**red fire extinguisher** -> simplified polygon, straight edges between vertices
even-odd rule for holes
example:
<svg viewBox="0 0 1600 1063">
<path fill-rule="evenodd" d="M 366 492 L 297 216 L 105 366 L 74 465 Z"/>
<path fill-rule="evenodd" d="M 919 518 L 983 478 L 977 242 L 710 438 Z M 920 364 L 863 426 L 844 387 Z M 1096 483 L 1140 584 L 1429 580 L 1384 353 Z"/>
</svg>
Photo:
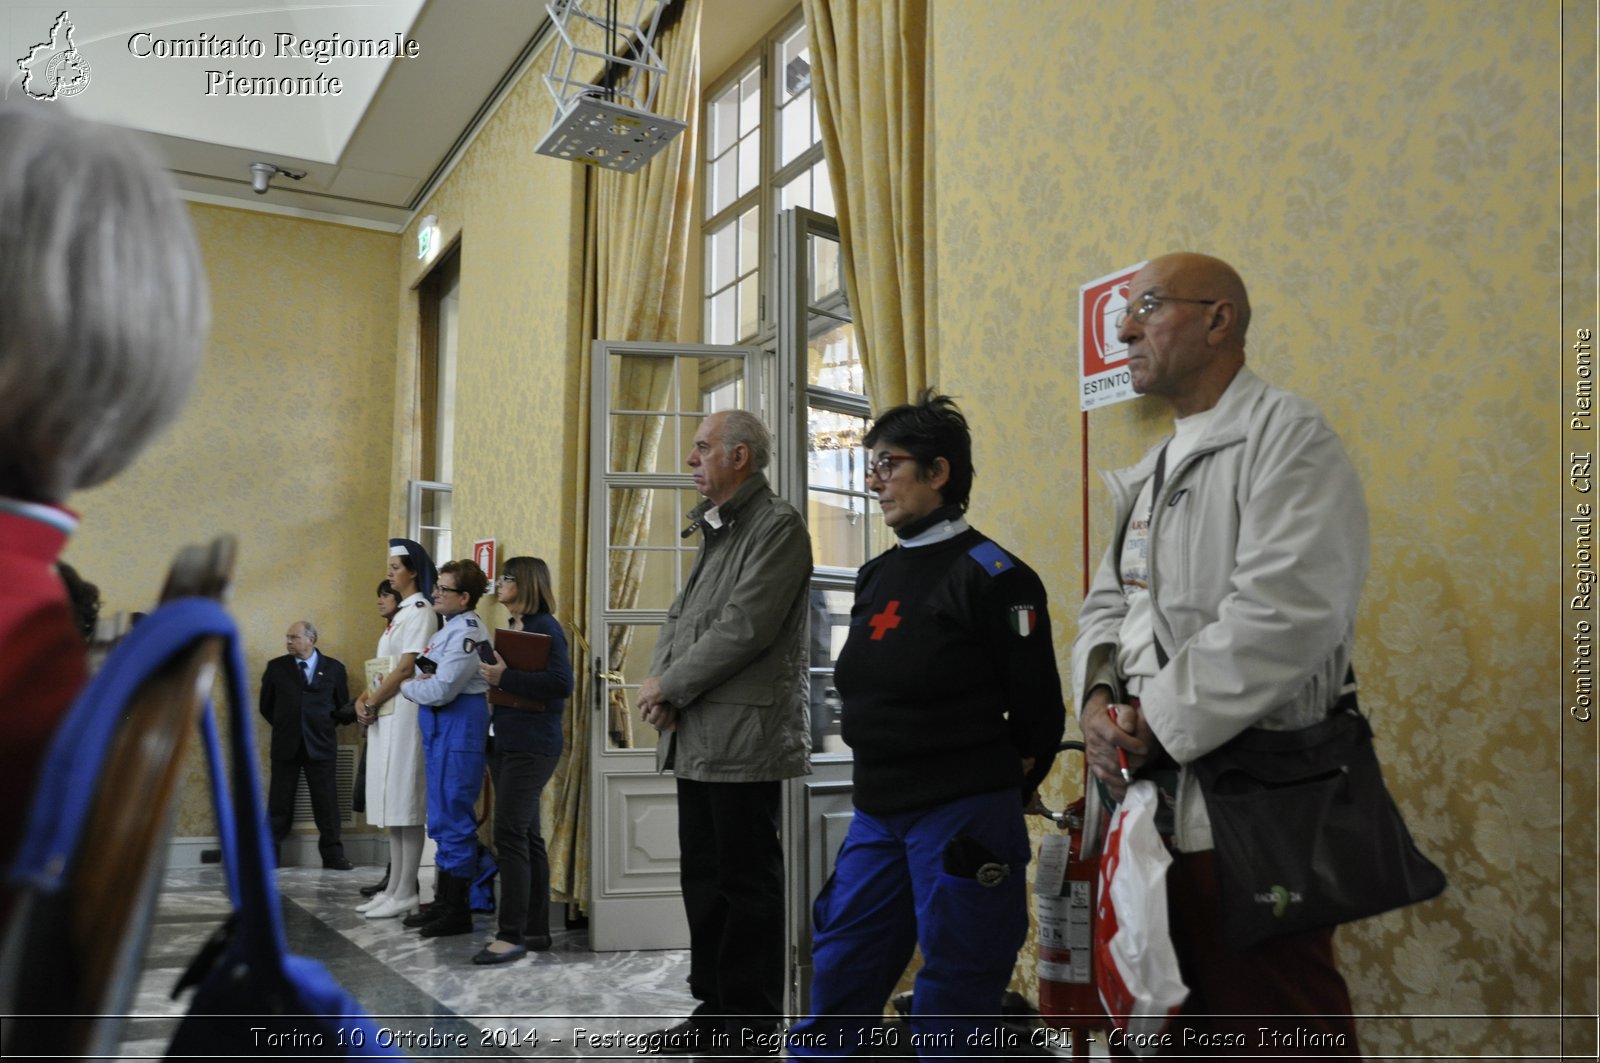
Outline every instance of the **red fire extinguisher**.
<svg viewBox="0 0 1600 1063">
<path fill-rule="evenodd" d="M 1039 942 L 1038 971 L 1040 1017 L 1048 1027 L 1069 1032 L 1074 1059 L 1089 1059 L 1088 1032 L 1109 1028 L 1092 976 L 1092 925 L 1100 860 L 1098 854 L 1084 857 L 1086 799 L 1081 797 L 1061 812 L 1044 813 L 1064 832 L 1046 836 L 1041 846 L 1035 882 Z M 1059 750 L 1084 752 L 1083 742 L 1062 742 Z"/>
</svg>

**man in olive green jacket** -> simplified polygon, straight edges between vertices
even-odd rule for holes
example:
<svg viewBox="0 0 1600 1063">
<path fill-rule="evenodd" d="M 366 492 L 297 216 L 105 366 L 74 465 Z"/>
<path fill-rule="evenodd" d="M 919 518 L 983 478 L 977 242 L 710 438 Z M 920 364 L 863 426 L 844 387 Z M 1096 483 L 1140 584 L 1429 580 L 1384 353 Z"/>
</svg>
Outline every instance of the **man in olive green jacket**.
<svg viewBox="0 0 1600 1063">
<path fill-rule="evenodd" d="M 676 774 L 682 888 L 691 941 L 690 991 L 699 1003 L 689 1019 L 656 1035 L 651 1047 L 662 1053 L 691 1053 L 712 1048 L 711 1034 L 725 1033 L 732 1047 L 776 1031 L 781 1020 L 784 971 L 784 872 L 779 827 L 781 780 L 809 773 L 808 592 L 812 564 L 809 536 L 799 511 L 773 493 L 763 472 L 770 458 L 770 435 L 759 419 L 746 411 L 725 411 L 705 418 L 687 460 L 703 502 L 688 514 L 703 543 L 687 582 L 670 609 L 637 702 L 643 720 L 661 731 L 657 765 Z"/>
</svg>

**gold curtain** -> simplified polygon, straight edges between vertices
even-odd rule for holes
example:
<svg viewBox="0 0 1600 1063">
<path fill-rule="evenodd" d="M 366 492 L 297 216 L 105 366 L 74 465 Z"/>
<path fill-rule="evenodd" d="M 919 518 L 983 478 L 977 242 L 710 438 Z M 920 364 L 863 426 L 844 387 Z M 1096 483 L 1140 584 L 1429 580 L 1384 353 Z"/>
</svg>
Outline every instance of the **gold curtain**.
<svg viewBox="0 0 1600 1063">
<path fill-rule="evenodd" d="M 802 0 L 812 54 L 814 94 L 841 233 L 845 275 L 864 365 L 868 394 L 878 410 L 909 400 L 937 379 L 931 118 L 932 99 L 927 0 Z"/>
<path fill-rule="evenodd" d="M 581 326 L 574 340 L 579 361 L 579 387 L 567 437 L 573 472 L 566 517 L 573 534 L 567 589 L 576 686 L 564 723 L 565 748 L 543 808 L 554 898 L 584 905 L 590 889 L 588 778 L 591 744 L 606 737 L 595 733 L 594 651 L 581 635 L 589 614 L 589 507 L 606 501 L 589 497 L 590 444 L 590 395 L 596 368 L 591 360 L 594 339 L 681 342 L 681 306 L 689 252 L 700 97 L 698 45 L 701 0 L 684 0 L 677 20 L 660 31 L 656 44 L 667 69 L 654 103 L 654 112 L 687 121 L 688 129 L 635 175 L 591 168 L 585 174 Z M 625 468 L 651 468 L 665 418 L 638 418 L 645 425 L 612 440 L 612 455 Z M 622 376 L 632 409 L 665 409 L 667 381 L 653 366 L 630 366 Z M 648 511 L 641 501 L 619 507 L 611 520 L 632 522 L 625 528 L 612 528 L 613 542 L 637 541 L 648 531 Z M 613 574 L 613 586 L 636 585 L 637 578 L 619 580 Z M 613 649 L 607 646 L 608 667 L 615 667 Z"/>
</svg>

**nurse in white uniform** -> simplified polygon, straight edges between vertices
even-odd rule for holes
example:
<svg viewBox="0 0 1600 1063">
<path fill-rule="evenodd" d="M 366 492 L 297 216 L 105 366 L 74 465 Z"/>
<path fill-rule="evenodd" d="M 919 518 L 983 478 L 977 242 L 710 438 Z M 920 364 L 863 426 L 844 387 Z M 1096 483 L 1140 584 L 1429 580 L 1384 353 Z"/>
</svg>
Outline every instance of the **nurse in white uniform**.
<svg viewBox="0 0 1600 1063">
<path fill-rule="evenodd" d="M 370 919 L 392 918 L 413 912 L 419 903 L 417 879 L 424 839 L 425 799 L 423 760 L 417 705 L 400 694 L 400 684 L 414 675 L 415 660 L 439 626 L 430 598 L 436 576 L 435 564 L 421 545 L 406 538 L 389 539 L 388 578 L 402 599 L 399 608 L 378 644 L 376 658 L 392 657 L 393 663 L 376 690 L 368 688 L 356 699 L 357 720 L 368 727 L 368 755 L 366 794 L 368 823 L 389 829 L 390 871 L 386 889 L 358 908 Z"/>
</svg>

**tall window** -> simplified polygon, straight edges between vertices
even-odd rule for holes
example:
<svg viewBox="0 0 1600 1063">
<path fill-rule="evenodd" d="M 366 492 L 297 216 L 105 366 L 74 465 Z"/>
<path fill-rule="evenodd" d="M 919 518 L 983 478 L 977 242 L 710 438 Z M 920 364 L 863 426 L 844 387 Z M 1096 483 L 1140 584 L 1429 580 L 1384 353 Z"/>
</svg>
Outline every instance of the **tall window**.
<svg viewBox="0 0 1600 1063">
<path fill-rule="evenodd" d="M 769 340 L 776 326 L 773 287 L 779 215 L 783 210 L 801 206 L 831 216 L 834 208 L 811 88 L 811 65 L 805 24 L 798 14 L 773 33 L 707 93 L 705 106 L 703 339 L 712 344 L 760 343 Z"/>
<path fill-rule="evenodd" d="M 417 476 L 410 484 L 408 503 L 408 532 L 439 564 L 451 558 L 451 517 L 456 367 L 458 348 L 460 253 L 458 247 L 449 251 L 427 275 L 418 287 L 420 319 L 419 354 L 419 454 Z"/>
<path fill-rule="evenodd" d="M 841 753 L 832 669 L 847 632 L 855 570 L 888 543 L 886 531 L 864 484 L 865 456 L 861 443 L 871 414 L 851 314 L 843 287 L 833 199 L 813 96 L 809 40 L 799 12 L 784 21 L 707 93 L 705 107 L 703 336 L 709 344 L 750 344 L 778 354 L 790 377 L 786 390 L 805 411 L 803 423 L 780 449 L 804 457 L 803 466 L 786 475 L 793 495 L 803 492 L 816 565 L 811 598 L 812 749 L 818 754 Z"/>
</svg>

